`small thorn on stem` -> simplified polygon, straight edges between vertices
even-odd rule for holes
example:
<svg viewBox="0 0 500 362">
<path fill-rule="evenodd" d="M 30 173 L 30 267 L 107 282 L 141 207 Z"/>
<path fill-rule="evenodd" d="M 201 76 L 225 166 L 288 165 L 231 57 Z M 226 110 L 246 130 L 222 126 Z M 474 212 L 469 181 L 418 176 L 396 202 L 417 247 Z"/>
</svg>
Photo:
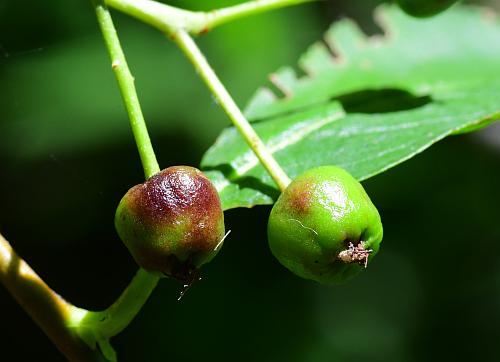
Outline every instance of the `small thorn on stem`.
<svg viewBox="0 0 500 362">
<path fill-rule="evenodd" d="M 369 255 L 374 251 L 371 249 L 365 249 L 362 241 L 355 245 L 350 241 L 348 245 L 348 249 L 342 251 L 338 254 L 338 258 L 345 263 L 356 263 L 362 265 L 366 268 L 367 266 Z"/>
</svg>

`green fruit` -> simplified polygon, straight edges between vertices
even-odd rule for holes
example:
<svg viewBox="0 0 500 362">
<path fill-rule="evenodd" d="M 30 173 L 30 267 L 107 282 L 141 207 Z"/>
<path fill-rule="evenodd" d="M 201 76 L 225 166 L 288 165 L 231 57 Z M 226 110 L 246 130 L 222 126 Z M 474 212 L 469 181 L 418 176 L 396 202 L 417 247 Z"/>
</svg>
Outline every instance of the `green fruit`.
<svg viewBox="0 0 500 362">
<path fill-rule="evenodd" d="M 309 170 L 297 177 L 280 196 L 271 211 L 268 226 L 268 237 L 270 248 L 275 257 L 289 270 L 301 277 L 314 280 L 324 284 L 337 284 L 345 281 L 362 270 L 378 251 L 383 232 L 379 213 L 359 182 L 343 169 L 333 166 L 324 166 Z"/>
<path fill-rule="evenodd" d="M 120 201 L 115 217 L 115 226 L 120 237 L 138 264 L 148 271 L 162 273 L 188 283 L 196 277 L 198 268 L 212 259 L 220 249 L 224 234 L 224 219 L 219 197 L 217 191 L 209 179 L 198 169 L 186 166 L 177 166 L 167 168 L 144 182 L 131 188 Z"/>
<path fill-rule="evenodd" d="M 429 17 L 437 14 L 445 10 L 458 0 L 397 0 L 398 5 L 408 14 L 415 17 Z"/>
</svg>

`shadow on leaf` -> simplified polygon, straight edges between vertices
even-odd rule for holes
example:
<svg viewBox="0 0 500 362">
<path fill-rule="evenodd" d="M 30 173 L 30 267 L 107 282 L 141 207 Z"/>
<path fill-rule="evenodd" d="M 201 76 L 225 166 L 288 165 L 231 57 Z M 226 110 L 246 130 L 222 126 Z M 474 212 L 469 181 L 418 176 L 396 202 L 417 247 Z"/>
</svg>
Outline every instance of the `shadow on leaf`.
<svg viewBox="0 0 500 362">
<path fill-rule="evenodd" d="M 424 106 L 433 101 L 430 96 L 416 96 L 411 93 L 404 90 L 388 88 L 389 89 L 369 90 L 358 91 L 339 96 L 332 99 L 340 102 L 346 113 L 388 113 L 412 109 Z"/>
<path fill-rule="evenodd" d="M 222 173 L 226 179 L 232 183 L 237 185 L 241 189 L 252 189 L 258 191 L 263 194 L 269 197 L 274 201 L 276 201 L 280 194 L 278 189 L 267 184 L 263 182 L 259 179 L 255 177 L 251 176 L 239 176 L 236 172 L 234 168 L 229 164 L 220 164 L 222 165 L 203 167 L 203 171 L 218 171 Z"/>
<path fill-rule="evenodd" d="M 362 113 L 366 114 L 387 113 L 396 112 L 414 109 L 424 106 L 434 101 L 429 95 L 417 96 L 405 90 L 394 88 L 386 88 L 384 89 L 369 89 L 342 94 L 325 101 L 296 108 L 266 117 L 258 119 L 251 119 L 251 124 L 256 124 L 273 120 L 278 117 L 282 117 L 297 113 L 304 112 L 334 102 L 339 102 L 346 113 Z"/>
</svg>

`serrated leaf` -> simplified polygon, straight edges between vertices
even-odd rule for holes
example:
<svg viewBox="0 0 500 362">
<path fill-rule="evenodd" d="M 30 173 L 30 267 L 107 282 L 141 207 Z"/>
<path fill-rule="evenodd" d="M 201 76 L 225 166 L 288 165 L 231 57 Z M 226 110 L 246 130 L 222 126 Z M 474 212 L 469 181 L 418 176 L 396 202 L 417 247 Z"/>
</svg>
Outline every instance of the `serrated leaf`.
<svg viewBox="0 0 500 362">
<path fill-rule="evenodd" d="M 284 96 L 279 98 L 270 89 L 264 88 L 258 91 L 248 104 L 245 113 L 284 169 L 292 178 L 309 168 L 327 164 L 336 164 L 346 169 L 361 181 L 408 159 L 450 134 L 474 131 L 500 118 L 500 24 L 484 10 L 468 7 L 455 7 L 439 16 L 425 20 L 409 18 L 395 7 L 384 6 L 377 11 L 376 18 L 384 31 L 384 36 L 366 37 L 351 20 L 344 20 L 333 25 L 325 36 L 325 42 L 314 44 L 298 62 L 307 75 L 299 79 L 292 68 L 283 68 L 269 78 Z M 219 190 L 224 209 L 272 203 L 279 193 L 272 180 L 234 129 L 225 129 L 203 158 L 202 165 Z"/>
</svg>

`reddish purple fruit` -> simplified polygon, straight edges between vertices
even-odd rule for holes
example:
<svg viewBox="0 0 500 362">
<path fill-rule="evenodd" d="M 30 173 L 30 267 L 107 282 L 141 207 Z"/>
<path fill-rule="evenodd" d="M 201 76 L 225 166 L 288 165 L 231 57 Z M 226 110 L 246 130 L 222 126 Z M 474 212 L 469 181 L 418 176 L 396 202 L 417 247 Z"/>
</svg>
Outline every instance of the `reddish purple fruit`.
<svg viewBox="0 0 500 362">
<path fill-rule="evenodd" d="M 198 169 L 186 166 L 174 166 L 163 170 L 143 183 L 132 187 L 121 200 L 116 212 L 115 225 L 120 237 L 131 253 L 137 263 L 143 268 L 151 272 L 159 272 L 189 284 L 196 277 L 198 268 L 212 259 L 220 249 L 224 236 L 224 219 L 219 197 L 217 191 L 209 179 Z"/>
</svg>

